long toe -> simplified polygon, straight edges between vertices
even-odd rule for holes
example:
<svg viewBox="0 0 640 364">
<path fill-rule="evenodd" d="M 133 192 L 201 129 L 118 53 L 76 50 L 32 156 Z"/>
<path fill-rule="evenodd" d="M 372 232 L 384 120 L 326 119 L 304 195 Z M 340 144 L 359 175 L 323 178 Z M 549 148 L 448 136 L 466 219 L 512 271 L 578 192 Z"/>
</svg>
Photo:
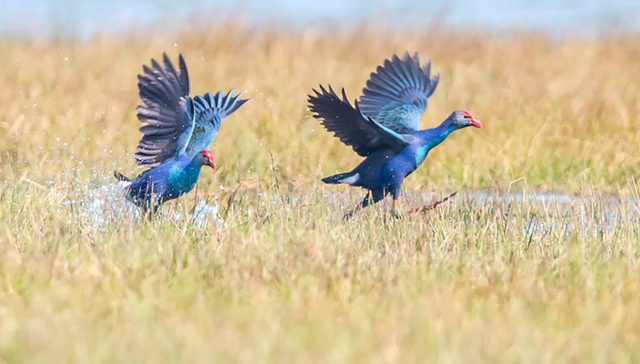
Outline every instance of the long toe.
<svg viewBox="0 0 640 364">
<path fill-rule="evenodd" d="M 436 209 L 437 208 L 445 204 L 451 200 L 452 198 L 456 196 L 458 192 L 457 191 L 442 199 L 434 202 L 428 205 L 418 208 L 410 210 L 409 210 L 407 214 L 413 214 L 419 212 L 425 212 Z"/>
</svg>

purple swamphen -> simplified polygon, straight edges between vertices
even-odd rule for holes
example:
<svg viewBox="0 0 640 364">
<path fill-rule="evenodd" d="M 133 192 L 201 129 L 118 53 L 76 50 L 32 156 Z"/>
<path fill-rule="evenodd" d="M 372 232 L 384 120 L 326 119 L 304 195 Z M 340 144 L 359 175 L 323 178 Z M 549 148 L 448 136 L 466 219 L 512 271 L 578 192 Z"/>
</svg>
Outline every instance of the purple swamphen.
<svg viewBox="0 0 640 364">
<path fill-rule="evenodd" d="M 417 53 L 412 57 L 406 52 L 401 60 L 396 54 L 371 74 L 359 102 L 355 101 L 355 107 L 351 105 L 343 88 L 341 99 L 330 86 L 328 92 L 321 84 L 320 91 L 313 90 L 316 95 L 309 95 L 308 102 L 314 117 L 320 119 L 325 128 L 365 159 L 353 171 L 334 175 L 321 180 L 328 184 L 346 184 L 367 189 L 368 193 L 362 202 L 352 211 L 346 214 L 345 218 L 349 217 L 355 212 L 369 205 L 383 200 L 389 193 L 393 196 L 392 213 L 397 216 L 397 201 L 403 181 L 424 162 L 430 150 L 445 140 L 452 132 L 470 126 L 482 128 L 482 123 L 466 110 L 455 111 L 435 129 L 419 130 L 419 120 L 427 107 L 427 101 L 438 85 L 439 75 L 430 76 L 431 62 L 421 66 Z"/>
<path fill-rule="evenodd" d="M 144 74 L 138 76 L 139 94 L 143 104 L 137 107 L 137 117 L 144 125 L 140 129 L 143 135 L 139 143 L 135 157 L 140 167 L 151 167 L 132 180 L 115 171 L 114 176 L 122 182 L 128 199 L 145 210 L 155 212 L 161 204 L 191 191 L 198 180 L 202 165 L 216 167 L 212 153 L 207 149 L 218 133 L 223 120 L 244 105 L 250 99 L 238 99 L 243 93 L 234 96 L 232 91 L 224 95 L 220 92 L 214 95 L 209 93 L 191 98 L 188 72 L 182 54 L 179 58 L 179 73 L 173 65 L 164 53 L 163 66 L 151 59 L 151 67 L 143 66 Z"/>
</svg>

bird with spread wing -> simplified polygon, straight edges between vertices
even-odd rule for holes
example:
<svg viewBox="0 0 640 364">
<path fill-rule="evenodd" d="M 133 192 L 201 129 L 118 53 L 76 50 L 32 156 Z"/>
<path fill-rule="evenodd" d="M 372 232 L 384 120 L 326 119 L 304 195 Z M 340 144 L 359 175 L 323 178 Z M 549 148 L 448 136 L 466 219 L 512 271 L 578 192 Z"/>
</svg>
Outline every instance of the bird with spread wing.
<svg viewBox="0 0 640 364">
<path fill-rule="evenodd" d="M 210 93 L 201 96 L 191 97 L 188 71 L 182 55 L 179 56 L 179 70 L 175 68 L 165 53 L 162 66 L 156 60 L 151 60 L 151 67 L 143 66 L 143 74 L 138 76 L 138 87 L 142 104 L 137 107 L 137 118 L 144 124 L 140 129 L 142 136 L 135 154 L 135 159 L 140 167 L 149 168 L 133 180 L 116 171 L 113 175 L 121 181 L 128 199 L 145 210 L 155 212 L 162 203 L 176 198 L 192 190 L 198 180 L 202 166 L 216 167 L 212 153 L 207 149 L 216 137 L 223 121 L 246 103 L 250 99 L 239 99 L 243 93 L 233 96 L 233 90 L 225 95 L 219 92 L 214 95 Z"/>
<path fill-rule="evenodd" d="M 343 88 L 340 96 L 331 87 L 327 89 L 320 85 L 320 91 L 314 90 L 314 95 L 309 95 L 308 102 L 314 117 L 321 120 L 324 127 L 365 159 L 350 172 L 338 174 L 322 179 L 326 184 L 345 184 L 366 189 L 368 193 L 362 202 L 352 211 L 346 214 L 347 218 L 360 209 L 383 200 L 389 194 L 393 195 L 392 212 L 397 217 L 397 202 L 403 181 L 423 163 L 429 151 L 444 141 L 452 132 L 469 126 L 482 128 L 482 123 L 466 110 L 456 110 L 436 128 L 419 131 L 419 121 L 422 114 L 426 111 L 428 98 L 434 93 L 439 81 L 439 75 L 431 76 L 431 62 L 421 65 L 417 53 L 412 56 L 406 52 L 402 58 L 395 55 L 372 73 L 363 91 L 363 96 L 352 107 Z"/>
</svg>

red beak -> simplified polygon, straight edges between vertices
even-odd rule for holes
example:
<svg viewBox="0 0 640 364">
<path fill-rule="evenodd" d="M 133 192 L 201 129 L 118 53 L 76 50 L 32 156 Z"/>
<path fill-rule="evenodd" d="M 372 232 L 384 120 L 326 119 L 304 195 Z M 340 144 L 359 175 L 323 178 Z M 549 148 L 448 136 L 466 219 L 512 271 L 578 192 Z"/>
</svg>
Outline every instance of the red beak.
<svg viewBox="0 0 640 364">
<path fill-rule="evenodd" d="M 216 165 L 214 157 L 211 151 L 205 150 L 201 153 L 203 153 L 203 155 L 206 159 L 205 164 L 209 166 L 213 169 L 217 168 L 216 167 Z"/>
<path fill-rule="evenodd" d="M 481 128 L 483 127 L 481 122 L 472 115 L 469 111 L 465 110 L 461 111 L 464 113 L 466 117 L 471 118 L 470 123 L 469 121 L 469 126 L 478 127 L 476 128 Z"/>
</svg>

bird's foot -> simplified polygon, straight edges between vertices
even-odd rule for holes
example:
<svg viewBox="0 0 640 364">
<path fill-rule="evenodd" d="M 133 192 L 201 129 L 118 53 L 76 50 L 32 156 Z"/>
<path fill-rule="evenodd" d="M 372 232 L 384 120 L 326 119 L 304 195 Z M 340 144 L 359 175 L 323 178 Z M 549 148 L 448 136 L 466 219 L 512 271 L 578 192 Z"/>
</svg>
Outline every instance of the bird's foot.
<svg viewBox="0 0 640 364">
<path fill-rule="evenodd" d="M 353 215 L 361 210 L 362 210 L 362 206 L 356 206 L 354 209 L 348 212 L 343 216 L 343 220 L 346 221 L 350 219 Z"/>
<path fill-rule="evenodd" d="M 410 210 L 407 214 L 412 214 L 416 213 L 421 212 L 423 213 L 434 209 L 445 204 L 451 199 L 456 196 L 458 192 L 456 191 L 445 198 L 434 202 L 428 205 Z"/>
<path fill-rule="evenodd" d="M 396 219 L 401 219 L 403 217 L 402 213 L 398 211 L 393 211 L 392 209 L 391 214 L 391 216 Z"/>
</svg>

